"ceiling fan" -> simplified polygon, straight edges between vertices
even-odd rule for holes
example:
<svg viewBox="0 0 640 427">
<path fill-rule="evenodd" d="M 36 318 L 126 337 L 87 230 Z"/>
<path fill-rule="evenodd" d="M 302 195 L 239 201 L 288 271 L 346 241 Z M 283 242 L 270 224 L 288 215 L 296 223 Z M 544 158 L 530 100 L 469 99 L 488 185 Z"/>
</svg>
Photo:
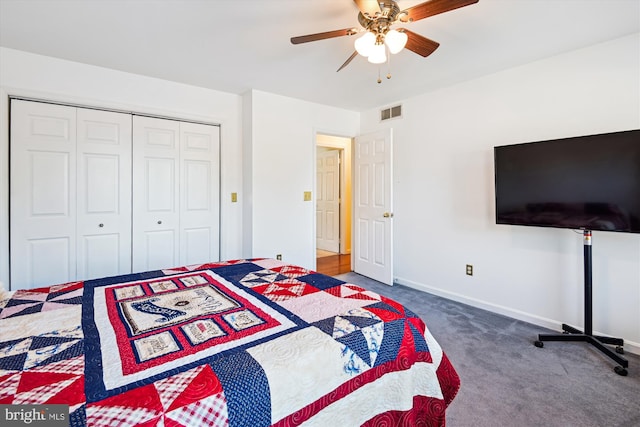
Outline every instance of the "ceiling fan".
<svg viewBox="0 0 640 427">
<path fill-rule="evenodd" d="M 351 36 L 364 32 L 364 35 L 355 40 L 355 51 L 340 67 L 337 71 L 342 70 L 359 54 L 368 58 L 369 63 L 379 64 L 387 61 L 386 52 L 394 54 L 405 48 L 423 57 L 427 57 L 439 47 L 439 43 L 404 28 L 392 29 L 393 25 L 400 23 L 409 23 L 432 16 L 476 3 L 480 0 L 430 0 L 402 11 L 395 0 L 353 0 L 359 9 L 358 20 L 363 29 L 350 28 L 300 36 L 291 38 L 291 44 L 298 44 L 343 36 Z"/>
</svg>

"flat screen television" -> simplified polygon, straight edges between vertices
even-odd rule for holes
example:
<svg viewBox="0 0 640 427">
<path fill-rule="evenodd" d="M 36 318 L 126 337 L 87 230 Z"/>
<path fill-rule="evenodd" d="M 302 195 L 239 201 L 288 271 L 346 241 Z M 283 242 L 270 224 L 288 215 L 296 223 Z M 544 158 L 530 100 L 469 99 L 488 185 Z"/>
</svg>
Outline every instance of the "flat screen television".
<svg viewBox="0 0 640 427">
<path fill-rule="evenodd" d="M 640 129 L 618 132 L 499 146 L 494 147 L 496 224 L 504 224 L 636 233 L 640 233 Z"/>
</svg>

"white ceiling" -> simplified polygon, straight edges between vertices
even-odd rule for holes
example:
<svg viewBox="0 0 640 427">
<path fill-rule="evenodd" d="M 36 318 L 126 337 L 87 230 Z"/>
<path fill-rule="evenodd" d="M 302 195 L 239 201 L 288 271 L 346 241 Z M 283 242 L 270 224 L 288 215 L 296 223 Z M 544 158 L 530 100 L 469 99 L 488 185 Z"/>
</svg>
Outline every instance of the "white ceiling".
<svg viewBox="0 0 640 427">
<path fill-rule="evenodd" d="M 426 59 L 406 50 L 390 58 L 391 80 L 386 80 L 387 66 L 381 66 L 382 84 L 376 83 L 379 67 L 358 56 L 348 67 L 336 74 L 337 69 L 352 54 L 355 35 L 297 45 L 290 44 L 290 37 L 358 26 L 356 5 L 350 0 L 0 0 L 0 46 L 238 94 L 254 89 L 359 111 L 381 106 L 441 87 L 634 33 L 640 32 L 640 0 L 482 0 L 472 5 L 405 25 L 409 29 L 442 44 Z M 422 0 L 398 0 L 401 9 L 420 4 Z"/>
</svg>

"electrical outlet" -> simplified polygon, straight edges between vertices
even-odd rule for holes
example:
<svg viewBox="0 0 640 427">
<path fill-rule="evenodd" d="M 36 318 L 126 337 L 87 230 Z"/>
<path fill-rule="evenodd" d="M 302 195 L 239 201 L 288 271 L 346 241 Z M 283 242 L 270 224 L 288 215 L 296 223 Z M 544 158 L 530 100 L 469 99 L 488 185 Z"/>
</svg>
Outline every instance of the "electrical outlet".
<svg viewBox="0 0 640 427">
<path fill-rule="evenodd" d="M 277 254 L 276 257 L 277 260 L 282 260 L 282 254 Z"/>
<path fill-rule="evenodd" d="M 466 274 L 470 276 L 474 275 L 473 274 L 473 265 L 467 264 L 466 267 Z"/>
</svg>

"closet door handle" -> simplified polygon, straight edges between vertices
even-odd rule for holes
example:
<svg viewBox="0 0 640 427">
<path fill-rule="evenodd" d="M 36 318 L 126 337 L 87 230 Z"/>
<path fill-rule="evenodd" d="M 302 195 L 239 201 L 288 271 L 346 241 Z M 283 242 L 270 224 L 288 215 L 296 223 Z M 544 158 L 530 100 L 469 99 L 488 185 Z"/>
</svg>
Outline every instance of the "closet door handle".
<svg viewBox="0 0 640 427">
<path fill-rule="evenodd" d="M 159 220 L 157 222 L 158 225 L 162 224 L 162 222 L 163 221 Z"/>
<path fill-rule="evenodd" d="M 98 226 L 101 228 L 105 227 L 104 226 L 103 222 L 102 224 L 101 222 Z"/>
</svg>

